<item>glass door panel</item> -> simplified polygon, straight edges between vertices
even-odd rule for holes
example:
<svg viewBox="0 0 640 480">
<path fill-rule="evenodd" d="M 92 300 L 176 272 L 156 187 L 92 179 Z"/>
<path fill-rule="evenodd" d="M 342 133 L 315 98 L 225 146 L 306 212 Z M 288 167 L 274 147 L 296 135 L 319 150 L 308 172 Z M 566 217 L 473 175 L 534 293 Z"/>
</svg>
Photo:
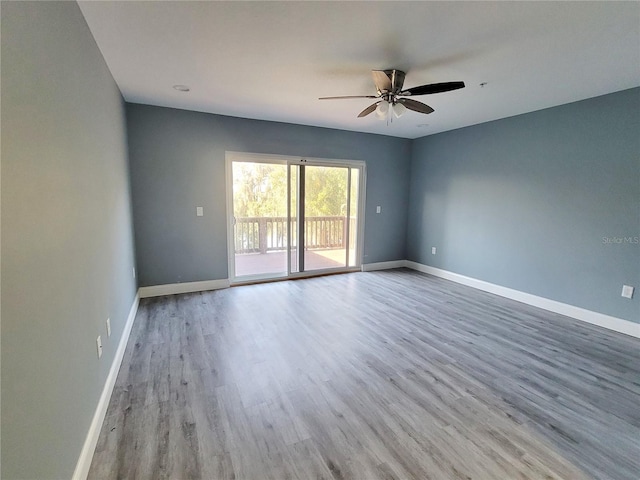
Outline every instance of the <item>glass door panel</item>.
<svg viewBox="0 0 640 480">
<path fill-rule="evenodd" d="M 246 277 L 240 279 L 267 278 L 287 275 L 288 224 L 287 213 L 287 164 L 280 164 L 233 161 L 232 166 L 233 198 L 233 220 L 235 277 Z"/>
<path fill-rule="evenodd" d="M 347 267 L 349 191 L 349 168 L 328 166 L 316 166 L 310 165 L 301 167 L 304 171 L 301 175 L 301 183 L 304 182 L 303 206 L 304 216 L 304 260 L 303 271 L 334 269 Z"/>
<path fill-rule="evenodd" d="M 356 168 L 350 168 L 350 189 L 349 202 L 348 225 L 348 266 L 351 267 L 357 266 L 358 224 L 359 186 L 360 170 Z"/>
<path fill-rule="evenodd" d="M 299 185 L 298 180 L 301 167 L 297 165 L 289 165 L 289 221 L 289 243 L 290 247 L 289 252 L 289 273 L 300 273 L 298 242 L 298 216 L 299 204 L 298 200 L 299 196 Z"/>
</svg>

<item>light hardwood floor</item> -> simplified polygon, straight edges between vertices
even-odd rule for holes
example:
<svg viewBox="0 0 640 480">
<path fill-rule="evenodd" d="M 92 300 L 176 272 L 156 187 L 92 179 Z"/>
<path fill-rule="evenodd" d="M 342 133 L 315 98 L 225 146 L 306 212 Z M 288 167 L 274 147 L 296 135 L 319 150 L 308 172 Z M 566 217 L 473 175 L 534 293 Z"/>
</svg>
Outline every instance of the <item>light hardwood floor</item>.
<svg viewBox="0 0 640 480">
<path fill-rule="evenodd" d="M 238 480 L 375 479 L 638 479 L 640 470 L 640 346 L 639 340 L 423 274 L 401 269 L 239 287 L 217 291 L 142 300 L 88 476 L 93 479 L 234 479 Z"/>
</svg>

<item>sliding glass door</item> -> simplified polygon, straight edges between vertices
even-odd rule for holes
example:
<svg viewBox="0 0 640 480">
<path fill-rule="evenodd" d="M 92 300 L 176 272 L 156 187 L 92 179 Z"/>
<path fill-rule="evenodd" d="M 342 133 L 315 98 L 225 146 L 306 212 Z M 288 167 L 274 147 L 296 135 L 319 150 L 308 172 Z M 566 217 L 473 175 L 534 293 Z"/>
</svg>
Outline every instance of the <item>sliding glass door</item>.
<svg viewBox="0 0 640 480">
<path fill-rule="evenodd" d="M 338 162 L 245 154 L 227 153 L 230 184 L 230 273 L 233 282 L 253 281 L 354 269 L 360 266 L 360 240 L 362 200 L 361 187 L 364 176 L 364 164 L 360 162 Z"/>
</svg>

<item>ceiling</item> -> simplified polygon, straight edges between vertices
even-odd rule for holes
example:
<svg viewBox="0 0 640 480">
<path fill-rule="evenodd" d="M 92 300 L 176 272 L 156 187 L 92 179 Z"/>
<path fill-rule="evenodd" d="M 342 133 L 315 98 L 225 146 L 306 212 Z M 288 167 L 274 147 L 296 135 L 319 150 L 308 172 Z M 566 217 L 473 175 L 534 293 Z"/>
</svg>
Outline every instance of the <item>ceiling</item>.
<svg viewBox="0 0 640 480">
<path fill-rule="evenodd" d="M 80 9 L 126 101 L 227 115 L 414 138 L 584 99 L 640 85 L 640 2 L 298 2 L 79 1 Z M 375 115 L 356 119 L 359 112 L 372 103 L 372 99 L 317 100 L 323 96 L 376 94 L 370 70 L 397 68 L 406 71 L 405 88 L 434 82 L 465 81 L 466 89 L 414 98 L 436 109 L 429 115 L 410 112 L 390 123 L 378 120 Z M 171 87 L 177 84 L 190 86 L 190 92 L 179 92 Z"/>
</svg>

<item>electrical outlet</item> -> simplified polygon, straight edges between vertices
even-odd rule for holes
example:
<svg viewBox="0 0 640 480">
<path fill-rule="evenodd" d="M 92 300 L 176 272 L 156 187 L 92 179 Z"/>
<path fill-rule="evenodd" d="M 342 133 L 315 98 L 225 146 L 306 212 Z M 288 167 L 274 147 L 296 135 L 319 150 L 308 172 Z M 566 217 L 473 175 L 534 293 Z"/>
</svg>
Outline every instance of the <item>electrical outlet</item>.
<svg viewBox="0 0 640 480">
<path fill-rule="evenodd" d="M 99 337 L 98 335 L 96 342 L 97 344 L 97 350 L 98 358 L 101 358 L 103 350 L 103 348 L 100 335 Z"/>
<path fill-rule="evenodd" d="M 376 213 L 379 214 L 381 213 L 381 206 L 376 206 Z"/>
<path fill-rule="evenodd" d="M 436 247 L 431 247 L 431 251 L 432 255 L 436 255 L 436 251 L 437 251 Z"/>
<path fill-rule="evenodd" d="M 203 207 L 199 206 L 197 206 L 196 209 L 196 215 L 200 217 L 204 216 L 203 215 Z"/>
<path fill-rule="evenodd" d="M 106 329 L 108 337 L 112 336 L 111 335 L 111 331 L 110 318 L 107 318 L 106 323 Z"/>
<path fill-rule="evenodd" d="M 623 285 L 621 296 L 627 298 L 631 299 L 633 297 L 634 291 L 634 287 L 632 286 L 627 285 Z"/>
</svg>

